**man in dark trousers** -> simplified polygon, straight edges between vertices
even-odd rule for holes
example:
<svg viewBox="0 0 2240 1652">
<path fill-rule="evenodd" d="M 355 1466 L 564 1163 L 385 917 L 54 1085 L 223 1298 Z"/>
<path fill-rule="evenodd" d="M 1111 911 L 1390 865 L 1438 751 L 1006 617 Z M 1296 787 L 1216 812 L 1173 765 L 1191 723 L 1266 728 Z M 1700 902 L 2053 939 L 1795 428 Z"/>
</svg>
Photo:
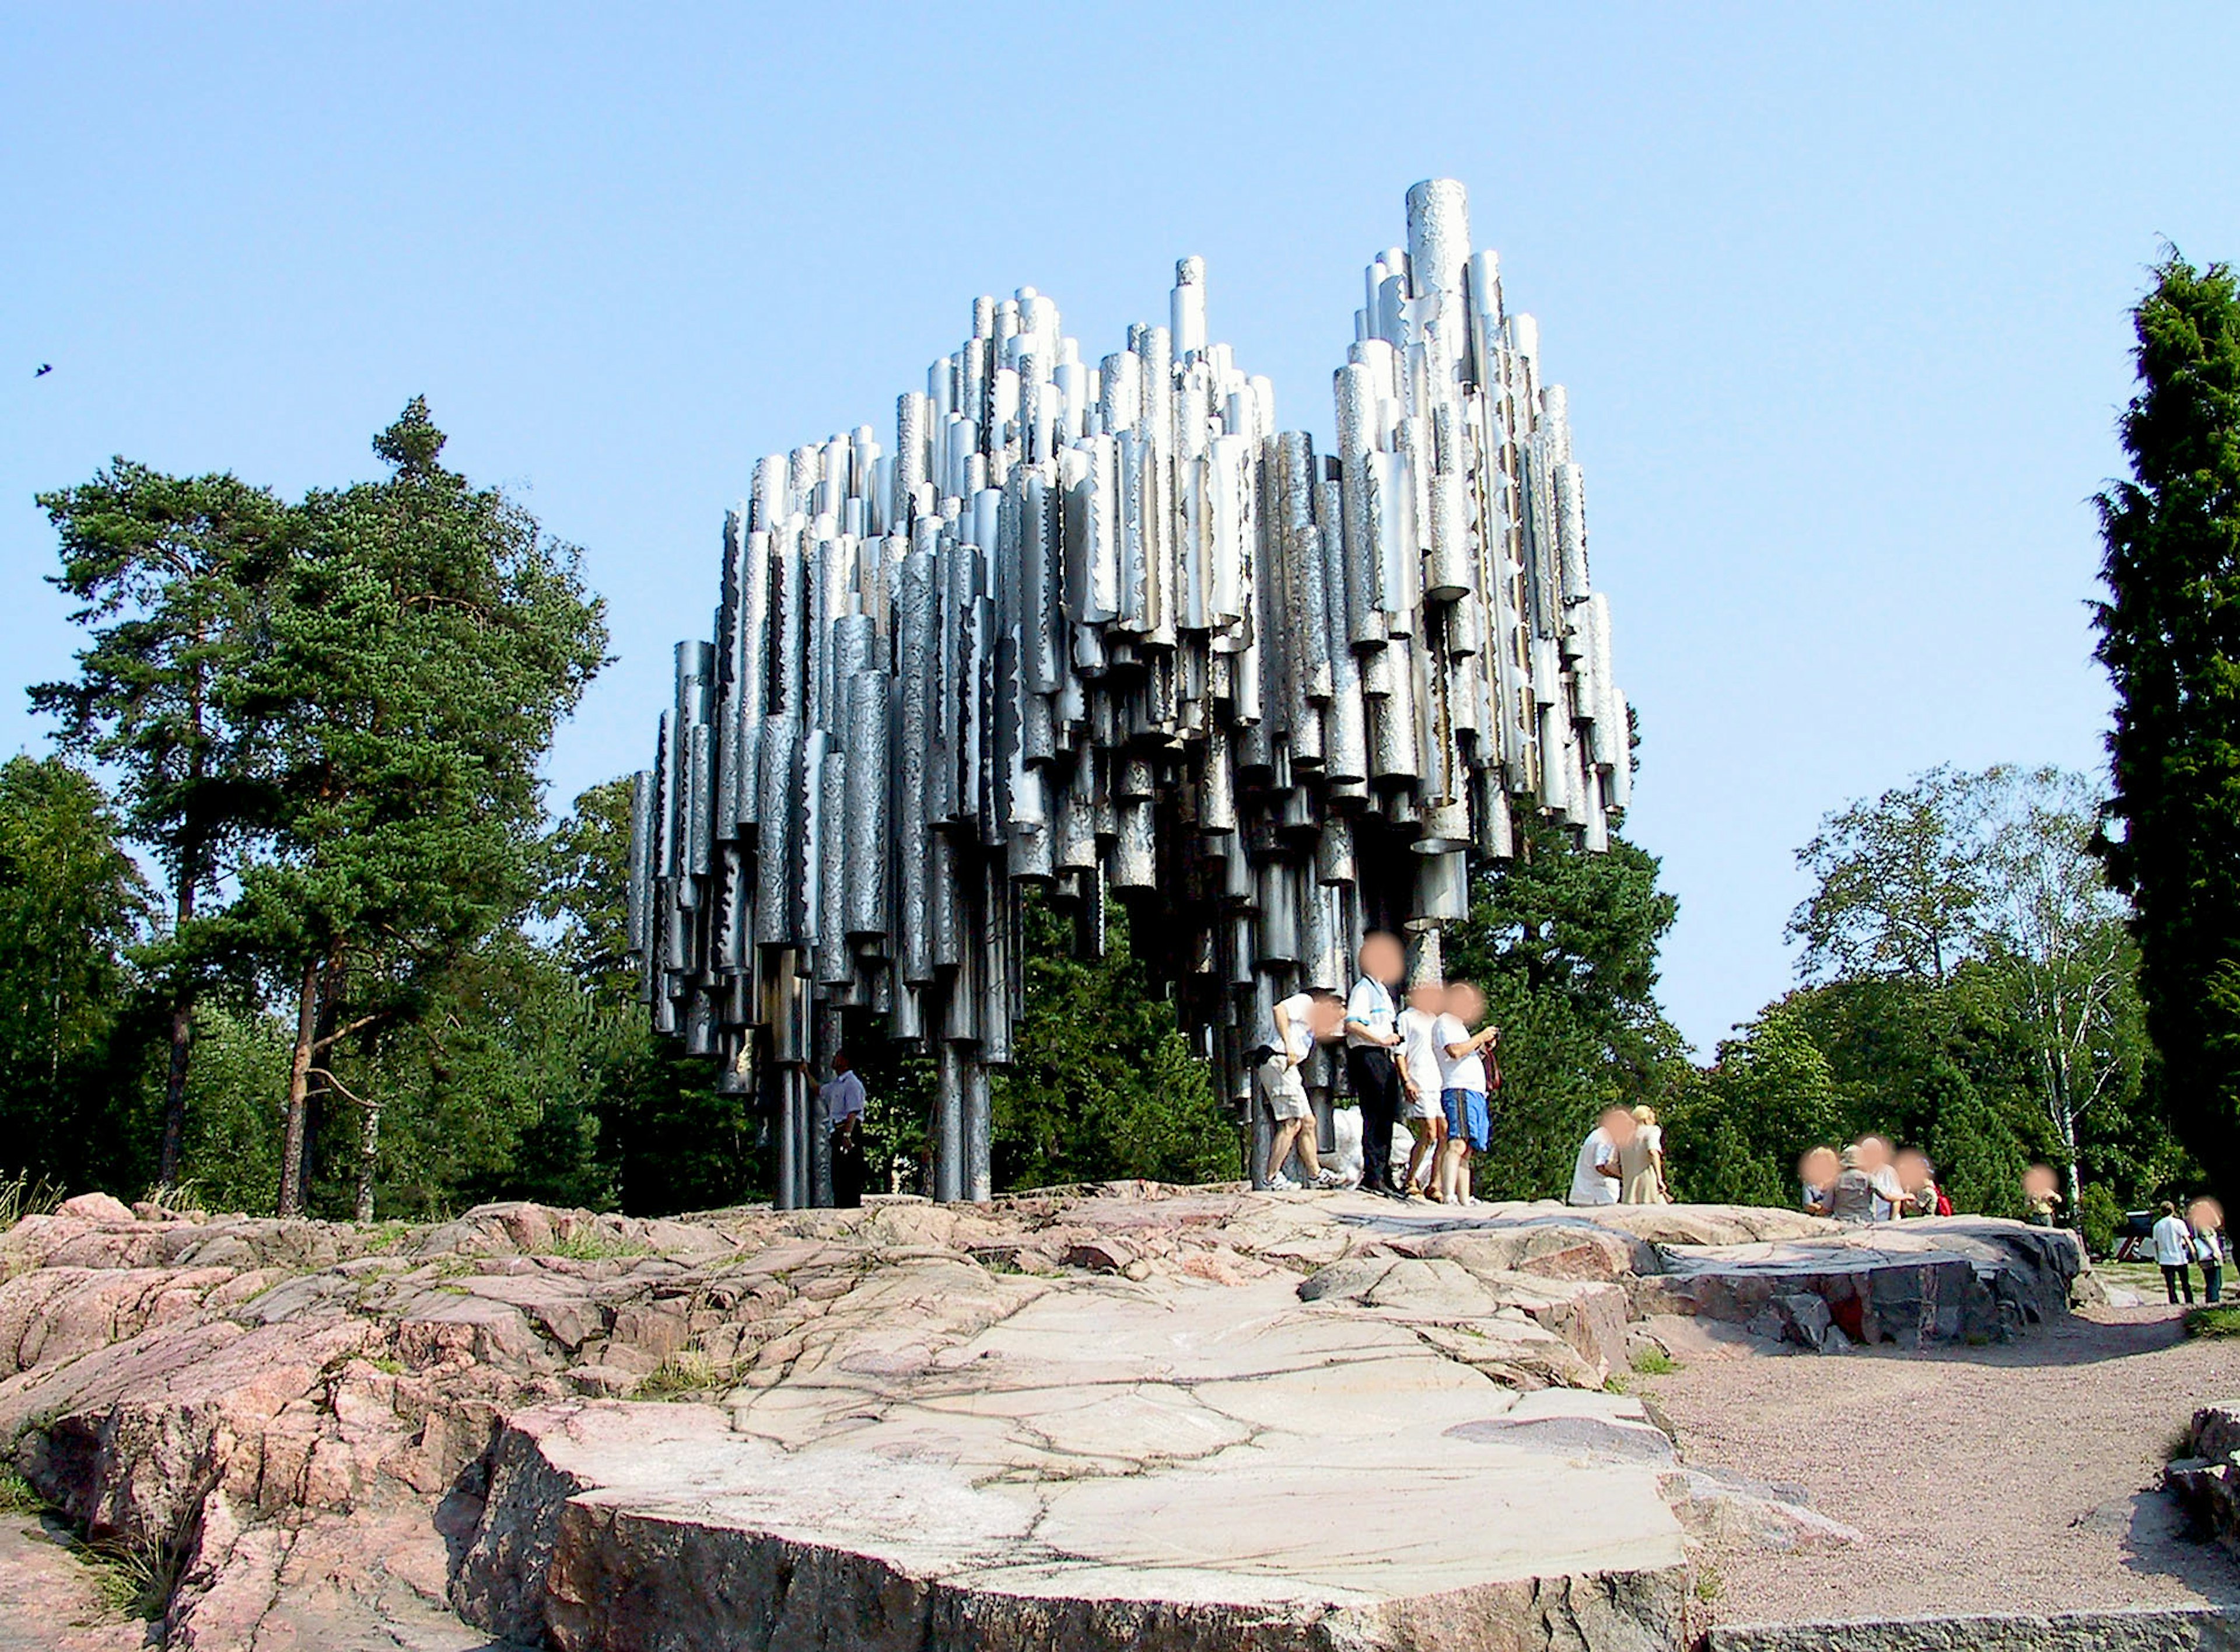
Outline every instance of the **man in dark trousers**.
<svg viewBox="0 0 2240 1652">
<path fill-rule="evenodd" d="M 865 1166 L 861 1129 L 866 1097 L 862 1081 L 852 1070 L 851 1057 L 844 1049 L 836 1053 L 832 1059 L 833 1078 L 823 1087 L 820 1095 L 829 1138 L 834 1203 L 837 1208 L 854 1208 L 861 1205 Z"/>
<path fill-rule="evenodd" d="M 1402 1042 L 1397 1030 L 1395 991 L 1404 973 L 1404 955 L 1398 937 L 1380 929 L 1366 936 L 1358 954 L 1359 976 L 1347 999 L 1344 1025 L 1349 1078 L 1362 1116 L 1363 1189 L 1402 1200 L 1408 1195 L 1392 1182 L 1390 1161 L 1393 1132 L 1400 1113 L 1400 1082 L 1392 1051 Z"/>
</svg>

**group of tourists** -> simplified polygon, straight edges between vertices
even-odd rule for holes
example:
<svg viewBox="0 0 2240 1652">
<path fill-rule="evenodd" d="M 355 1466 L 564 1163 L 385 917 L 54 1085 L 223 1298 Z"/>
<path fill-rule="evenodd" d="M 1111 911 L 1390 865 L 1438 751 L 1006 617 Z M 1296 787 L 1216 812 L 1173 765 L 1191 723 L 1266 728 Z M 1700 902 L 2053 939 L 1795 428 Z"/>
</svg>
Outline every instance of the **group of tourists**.
<svg viewBox="0 0 2240 1652">
<path fill-rule="evenodd" d="M 1317 1042 L 1343 1041 L 1349 1085 L 1361 1109 L 1363 1189 L 1403 1201 L 1420 1196 L 1445 1204 L 1471 1203 L 1470 1158 L 1490 1145 L 1490 1097 L 1498 1087 L 1497 1029 L 1479 1026 L 1486 1010 L 1483 995 L 1472 983 L 1420 979 L 1400 997 L 1406 956 L 1397 936 L 1378 930 L 1366 936 L 1358 955 L 1359 976 L 1344 999 L 1322 990 L 1297 993 L 1274 1006 L 1274 1040 L 1257 1073 L 1274 1126 L 1263 1171 L 1270 1188 L 1296 1187 L 1283 1169 L 1296 1153 L 1309 1186 L 1339 1186 L 1343 1178 L 1319 1162 L 1314 1116 L 1299 1069 Z M 1405 1169 L 1396 1175 L 1392 1162 L 1395 1130 L 1403 1121 L 1413 1139 Z"/>
<path fill-rule="evenodd" d="M 1896 1149 L 1888 1136 L 1868 1133 L 1841 1150 L 1821 1145 L 1804 1153 L 1797 1168 L 1804 1210 L 1848 1223 L 1885 1222 L 1909 1216 L 1950 1216 L 1954 1211 L 1949 1197 L 1936 1182 L 1934 1164 L 1918 1148 Z"/>
<path fill-rule="evenodd" d="M 2163 1273 L 2169 1302 L 2192 1304 L 2195 1300 L 2190 1269 L 2197 1263 L 2203 1274 L 2203 1300 L 2211 1305 L 2221 1301 L 2223 1266 L 2227 1254 L 2221 1204 L 2212 1198 L 2193 1200 L 2182 1216 L 2175 1202 L 2163 1202 L 2151 1234 L 2156 1259 Z"/>
</svg>

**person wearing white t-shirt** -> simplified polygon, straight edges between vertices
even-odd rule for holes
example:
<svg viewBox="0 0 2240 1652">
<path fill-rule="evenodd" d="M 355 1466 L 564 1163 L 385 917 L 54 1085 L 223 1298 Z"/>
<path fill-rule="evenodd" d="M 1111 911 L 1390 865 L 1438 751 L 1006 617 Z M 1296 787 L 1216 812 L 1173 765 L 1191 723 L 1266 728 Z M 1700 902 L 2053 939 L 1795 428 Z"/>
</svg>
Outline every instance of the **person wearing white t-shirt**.
<svg viewBox="0 0 2240 1652">
<path fill-rule="evenodd" d="M 1361 1113 L 1363 1151 L 1363 1189 L 1402 1200 L 1408 1196 L 1392 1181 L 1390 1159 L 1391 1138 L 1401 1105 L 1400 1081 L 1394 1054 L 1401 1041 L 1391 989 L 1404 970 L 1404 953 L 1397 936 L 1379 929 L 1364 937 L 1358 956 L 1360 975 L 1348 996 L 1344 1014 L 1348 1078 Z"/>
<path fill-rule="evenodd" d="M 1620 1148 L 1632 1138 L 1636 1126 L 1630 1113 L 1622 1107 L 1605 1108 L 1596 1128 L 1589 1134 L 1577 1157 L 1567 1202 L 1575 1206 L 1615 1205 L 1621 1202 Z"/>
<path fill-rule="evenodd" d="M 2178 1303 L 2182 1289 L 2185 1303 L 2190 1306 L 2194 1301 L 2190 1269 L 2193 1251 L 2190 1228 L 2171 1202 L 2162 1204 L 2162 1215 L 2151 1229 L 2156 1259 L 2163 1275 L 2169 1302 Z"/>
<path fill-rule="evenodd" d="M 1401 1036 L 1400 1062 L 1403 1087 L 1407 1097 L 1406 1121 L 1415 1141 L 1401 1185 L 1406 1192 L 1436 1196 L 1430 1184 L 1436 1161 L 1445 1139 L 1444 1117 L 1440 1105 L 1441 1065 L 1435 1029 L 1444 1002 L 1444 989 L 1438 983 L 1418 983 L 1408 993 L 1408 1005 L 1395 1019 Z"/>
<path fill-rule="evenodd" d="M 1340 1007 L 1333 992 L 1299 992 L 1277 1002 L 1272 1009 L 1276 1043 L 1256 1072 L 1274 1123 L 1263 1181 L 1270 1189 L 1283 1189 L 1296 1186 L 1282 1172 L 1295 1151 L 1311 1185 L 1319 1188 L 1336 1187 L 1340 1178 L 1318 1162 L 1317 1131 L 1311 1106 L 1298 1069 L 1319 1039 L 1337 1036 Z"/>
<path fill-rule="evenodd" d="M 1471 1203 L 1470 1161 L 1473 1153 L 1485 1150 L 1490 1144 L 1490 1087 L 1485 1056 L 1499 1039 L 1497 1029 L 1470 1029 L 1484 1013 L 1484 996 L 1472 983 L 1450 982 L 1432 1032 L 1440 1063 L 1440 1101 L 1447 1133 L 1438 1162 L 1437 1195 L 1443 1203 Z"/>
</svg>

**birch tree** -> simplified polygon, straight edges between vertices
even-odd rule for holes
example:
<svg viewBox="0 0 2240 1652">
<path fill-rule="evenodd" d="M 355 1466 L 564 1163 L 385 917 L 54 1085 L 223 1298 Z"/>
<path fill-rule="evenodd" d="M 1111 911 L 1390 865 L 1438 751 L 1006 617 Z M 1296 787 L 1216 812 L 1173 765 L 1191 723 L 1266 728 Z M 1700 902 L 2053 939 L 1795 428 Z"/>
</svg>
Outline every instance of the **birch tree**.
<svg viewBox="0 0 2240 1652">
<path fill-rule="evenodd" d="M 2137 1080 L 2143 1040 L 2137 983 L 2137 951 L 2127 930 L 2128 903 L 2109 886 L 2092 847 L 2100 796 L 2085 776 L 2048 768 L 2030 770 L 1999 766 L 1973 779 L 1982 893 L 1973 912 L 1976 944 L 1997 987 L 2003 1016 L 2028 1053 L 2035 1090 L 2063 1152 L 2072 1210 L 2083 1193 L 2078 1148 L 2080 1123 Z"/>
</svg>

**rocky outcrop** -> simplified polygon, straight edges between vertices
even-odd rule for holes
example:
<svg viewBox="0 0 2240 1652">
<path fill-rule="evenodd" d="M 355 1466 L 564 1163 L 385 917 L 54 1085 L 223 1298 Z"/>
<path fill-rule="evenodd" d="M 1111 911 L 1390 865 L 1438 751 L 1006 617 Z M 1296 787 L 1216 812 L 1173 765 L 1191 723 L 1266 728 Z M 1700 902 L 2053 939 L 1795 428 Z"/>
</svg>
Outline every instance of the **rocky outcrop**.
<svg viewBox="0 0 2240 1652">
<path fill-rule="evenodd" d="M 82 1199 L 0 1236 L 0 1436 L 16 1467 L 74 1528 L 175 1578 L 159 1630 L 166 1647 L 616 1647 L 772 1646 L 812 1622 L 824 1646 L 1403 1646 L 1568 1645 L 1600 1652 L 1680 1645 L 1690 1538 L 1741 1533 L 1776 1547 L 1843 1540 L 1798 1497 L 1690 1470 L 1637 1401 L 1605 1389 L 1640 1339 L 1784 1299 L 1828 1302 L 1834 1279 L 1963 1264 L 2012 1331 L 2046 1304 L 1998 1234 L 1867 1257 L 1855 1236 L 1787 1213 L 1690 1209 L 1583 1213 L 1543 1204 L 1443 1210 L 1370 1200 L 1114 1183 L 946 1208 L 900 1199 L 849 1212 L 735 1210 L 660 1222 L 502 1203 L 419 1229 L 199 1216 Z"/>
<path fill-rule="evenodd" d="M 1757 1335 L 1822 1349 L 1885 1341 L 1907 1349 L 1933 1343 L 2001 1342 L 2024 1335 L 2068 1312 L 2076 1282 L 2086 1269 L 2082 1248 L 2074 1234 L 1992 1218 L 1949 1217 L 1848 1228 L 1820 1223 L 1820 1231 L 1753 1243 L 1659 1244 L 1660 1268 L 1633 1283 L 1636 1306 L 1643 1314 L 1687 1313 L 1744 1326 Z"/>
</svg>

